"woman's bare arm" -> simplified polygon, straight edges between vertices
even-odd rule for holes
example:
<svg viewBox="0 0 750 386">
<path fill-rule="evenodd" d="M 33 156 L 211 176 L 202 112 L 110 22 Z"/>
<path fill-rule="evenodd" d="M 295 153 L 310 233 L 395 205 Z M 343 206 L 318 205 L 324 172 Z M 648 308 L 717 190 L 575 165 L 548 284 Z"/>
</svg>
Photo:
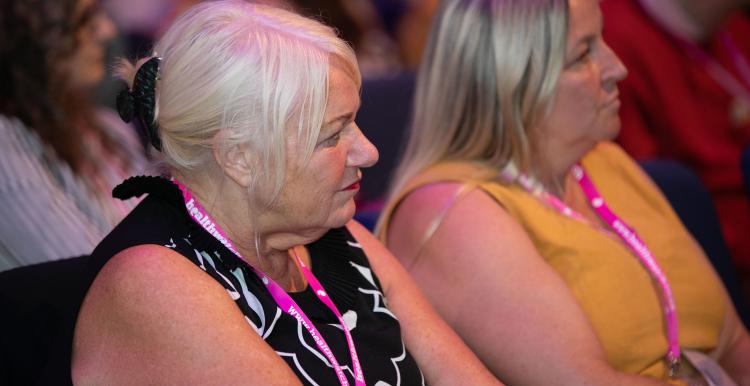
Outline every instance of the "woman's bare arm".
<svg viewBox="0 0 750 386">
<path fill-rule="evenodd" d="M 523 229 L 498 203 L 482 191 L 475 190 L 453 204 L 437 231 L 414 261 L 413 255 L 419 248 L 414 245 L 429 222 L 459 188 L 459 184 L 436 184 L 412 193 L 400 206 L 392 221 L 389 236 L 389 246 L 402 261 L 437 310 L 477 354 L 496 376 L 512 385 L 666 385 L 656 379 L 619 373 L 609 365 L 604 351 L 584 313 L 563 280 L 542 258 Z"/>
<path fill-rule="evenodd" d="M 720 364 L 734 381 L 740 386 L 750 386 L 750 335 L 739 318 L 730 298 L 728 294 L 724 294 L 727 304 L 725 320 L 720 337 L 720 344 L 727 348 L 722 348 L 723 353 L 718 359 Z"/>
<path fill-rule="evenodd" d="M 405 344 L 421 368 L 428 384 L 433 385 L 502 385 L 499 381 L 494 377 L 432 308 L 404 269 L 381 243 L 359 223 L 352 221 L 346 226 L 362 246 L 376 274 L 380 280 L 390 309 L 399 319 Z"/>
<path fill-rule="evenodd" d="M 126 249 L 111 259 L 101 271 L 87 294 L 78 318 L 74 344 L 72 372 L 75 384 L 233 384 L 294 385 L 300 382 L 287 365 L 251 328 L 224 288 L 185 258 L 170 249 L 154 245 L 143 245 Z"/>
</svg>

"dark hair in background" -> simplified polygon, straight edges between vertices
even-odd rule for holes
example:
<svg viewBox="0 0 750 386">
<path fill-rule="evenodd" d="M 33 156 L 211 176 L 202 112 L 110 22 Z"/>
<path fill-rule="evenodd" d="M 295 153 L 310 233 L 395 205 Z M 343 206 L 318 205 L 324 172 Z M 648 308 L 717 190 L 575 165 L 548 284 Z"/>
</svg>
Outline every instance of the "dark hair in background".
<svg viewBox="0 0 750 386">
<path fill-rule="evenodd" d="M 341 37 L 356 49 L 361 40 L 363 32 L 357 23 L 347 11 L 342 1 L 349 1 L 347 0 L 292 0 L 290 2 L 298 13 L 316 20 L 319 20 L 328 25 L 334 26 Z"/>
<path fill-rule="evenodd" d="M 91 161 L 83 146 L 85 129 L 93 130 L 95 134 L 103 134 L 92 118 L 92 109 L 89 101 L 91 90 L 75 89 L 69 82 L 69 76 L 59 64 L 75 53 L 79 44 L 77 37 L 79 30 L 86 27 L 98 10 L 98 3 L 94 3 L 93 8 L 76 15 L 77 0 L 0 0 L 0 90 L 0 114 L 18 118 L 32 131 L 36 132 L 44 143 L 52 147 L 60 158 L 69 164 L 76 173 L 80 173 L 84 165 L 96 168 L 98 163 Z M 106 135 L 99 135 L 104 146 L 114 154 L 119 154 L 116 146 Z"/>
</svg>

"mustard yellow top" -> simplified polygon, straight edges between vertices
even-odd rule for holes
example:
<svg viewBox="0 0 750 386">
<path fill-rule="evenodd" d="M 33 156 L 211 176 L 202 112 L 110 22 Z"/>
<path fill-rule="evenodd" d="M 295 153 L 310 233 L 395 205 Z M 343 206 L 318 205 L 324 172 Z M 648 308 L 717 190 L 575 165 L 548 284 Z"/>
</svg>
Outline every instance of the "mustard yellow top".
<svg viewBox="0 0 750 386">
<path fill-rule="evenodd" d="M 659 291 L 646 270 L 617 236 L 594 226 L 562 215 L 515 185 L 507 186 L 497 181 L 497 171 L 482 165 L 465 162 L 448 162 L 435 165 L 413 179 L 405 189 L 391 200 L 384 211 L 382 223 L 387 225 L 395 207 L 411 192 L 420 187 L 437 182 L 464 182 L 483 190 L 498 202 L 524 228 L 540 254 L 562 277 L 584 310 L 607 354 L 610 364 L 618 371 L 667 379 L 668 371 L 664 358 L 667 350 L 663 315 L 659 299 Z M 683 226 L 667 201 L 634 161 L 614 143 L 600 143 L 581 160 L 583 166 L 611 209 L 636 230 L 661 265 L 670 282 L 676 302 L 681 347 L 707 352 L 717 347 L 724 317 L 725 305 L 721 285 L 700 248 Z M 380 239 L 388 230 L 384 226 Z"/>
</svg>

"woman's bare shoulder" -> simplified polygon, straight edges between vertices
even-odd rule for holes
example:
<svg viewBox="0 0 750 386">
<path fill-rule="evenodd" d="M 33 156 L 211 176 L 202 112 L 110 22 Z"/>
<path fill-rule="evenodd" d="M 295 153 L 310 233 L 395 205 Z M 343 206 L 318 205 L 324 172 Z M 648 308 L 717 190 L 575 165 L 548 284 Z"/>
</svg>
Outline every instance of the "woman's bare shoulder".
<svg viewBox="0 0 750 386">
<path fill-rule="evenodd" d="M 417 189 L 405 196 L 401 203 L 394 209 L 388 229 L 387 244 L 398 256 L 406 255 L 411 256 L 415 255 L 431 226 L 439 221 L 455 200 L 456 193 L 460 190 L 463 184 L 459 182 L 443 182 L 426 185 Z"/>
<path fill-rule="evenodd" d="M 388 245 L 399 258 L 406 256 L 415 257 L 440 228 L 445 227 L 445 221 L 449 221 L 461 227 L 466 227 L 475 231 L 495 231 L 488 228 L 491 224 L 495 225 L 516 222 L 510 217 L 502 206 L 479 186 L 458 182 L 445 182 L 432 184 L 416 190 L 406 197 L 396 210 L 390 224 L 388 238 Z"/>
<path fill-rule="evenodd" d="M 100 309 L 107 309 L 119 316 L 128 316 L 132 311 L 140 314 L 160 308 L 175 309 L 201 301 L 203 297 L 223 293 L 222 287 L 190 261 L 172 249 L 157 245 L 138 245 L 124 250 L 112 257 L 103 267 L 94 281 L 85 299 L 82 311 L 96 311 Z M 195 294 L 199 296 L 186 296 L 185 294 Z M 106 302 L 97 302 L 106 298 Z"/>
<path fill-rule="evenodd" d="M 102 269 L 89 290 L 79 314 L 75 334 L 72 366 L 74 381 L 85 383 L 120 383 L 124 381 L 136 383 L 160 378 L 167 383 L 193 382 L 197 379 L 211 382 L 236 380 L 243 376 L 261 380 L 259 374 L 273 373 L 281 379 L 294 379 L 294 375 L 266 343 L 250 328 L 241 312 L 221 285 L 187 259 L 171 249 L 155 245 L 142 245 L 129 248 L 115 255 Z"/>
</svg>

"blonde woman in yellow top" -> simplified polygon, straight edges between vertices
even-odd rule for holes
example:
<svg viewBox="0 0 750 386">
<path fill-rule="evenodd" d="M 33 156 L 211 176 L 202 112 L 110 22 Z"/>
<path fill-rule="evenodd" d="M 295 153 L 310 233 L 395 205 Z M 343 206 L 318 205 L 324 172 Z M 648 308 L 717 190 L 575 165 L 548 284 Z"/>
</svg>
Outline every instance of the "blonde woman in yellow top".
<svg viewBox="0 0 750 386">
<path fill-rule="evenodd" d="M 626 77 L 626 69 L 602 39 L 602 20 L 597 0 L 482 1 L 476 0 L 445 0 L 435 19 L 418 80 L 414 118 L 407 149 L 397 172 L 391 196 L 379 225 L 378 234 L 408 269 L 440 313 L 499 378 L 511 385 L 619 385 L 708 384 L 705 373 L 717 384 L 750 384 L 750 338 L 699 245 L 691 238 L 657 188 L 629 157 L 610 141 L 619 131 L 617 82 Z"/>
</svg>

